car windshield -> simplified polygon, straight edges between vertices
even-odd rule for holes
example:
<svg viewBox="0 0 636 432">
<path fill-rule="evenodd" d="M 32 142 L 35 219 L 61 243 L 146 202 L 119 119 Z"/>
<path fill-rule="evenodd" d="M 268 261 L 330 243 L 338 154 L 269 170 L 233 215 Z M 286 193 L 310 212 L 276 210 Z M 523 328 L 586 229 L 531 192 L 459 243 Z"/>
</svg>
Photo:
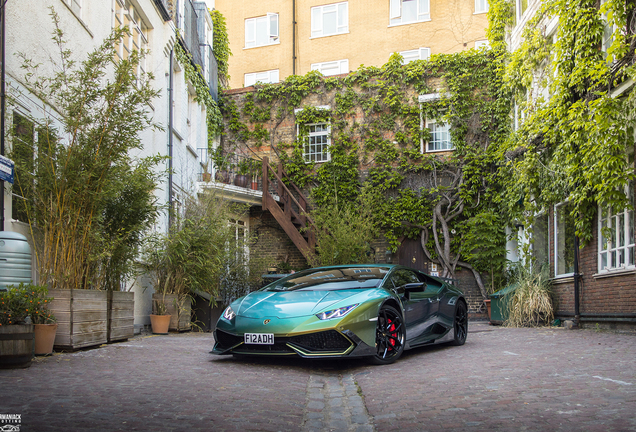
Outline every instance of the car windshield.
<svg viewBox="0 0 636 432">
<path fill-rule="evenodd" d="M 384 278 L 389 271 L 388 267 L 344 267 L 340 268 L 319 268 L 307 270 L 291 275 L 264 287 L 263 291 L 283 291 L 306 290 L 330 290 L 372 288 L 379 287 Z"/>
</svg>

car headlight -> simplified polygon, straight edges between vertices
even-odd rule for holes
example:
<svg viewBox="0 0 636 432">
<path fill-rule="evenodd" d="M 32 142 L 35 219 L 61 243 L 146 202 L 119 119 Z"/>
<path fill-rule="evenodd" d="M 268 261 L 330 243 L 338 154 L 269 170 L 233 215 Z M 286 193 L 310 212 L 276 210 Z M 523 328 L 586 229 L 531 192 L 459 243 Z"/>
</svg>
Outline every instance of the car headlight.
<svg viewBox="0 0 636 432">
<path fill-rule="evenodd" d="M 228 306 L 223 313 L 223 317 L 226 319 L 231 321 L 236 315 L 236 314 L 231 307 Z"/>
<path fill-rule="evenodd" d="M 341 318 L 343 317 L 356 307 L 359 305 L 355 304 L 353 305 L 347 306 L 327 311 L 315 315 L 321 320 L 326 320 L 336 318 Z"/>
</svg>

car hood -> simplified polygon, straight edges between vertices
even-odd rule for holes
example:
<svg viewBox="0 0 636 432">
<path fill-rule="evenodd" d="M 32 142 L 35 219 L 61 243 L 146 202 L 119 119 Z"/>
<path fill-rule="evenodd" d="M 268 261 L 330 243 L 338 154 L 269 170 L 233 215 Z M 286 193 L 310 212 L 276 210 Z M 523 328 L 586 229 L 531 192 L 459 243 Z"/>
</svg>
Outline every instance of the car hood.
<svg viewBox="0 0 636 432">
<path fill-rule="evenodd" d="M 307 291 L 301 290 L 286 292 L 259 291 L 251 293 L 244 297 L 237 312 L 237 315 L 249 318 L 260 318 L 267 317 L 288 318 L 307 316 L 318 313 L 331 306 L 350 297 L 352 303 L 356 303 L 354 297 L 362 292 L 362 290 L 356 289 L 346 290 L 324 291 L 325 290 Z"/>
</svg>

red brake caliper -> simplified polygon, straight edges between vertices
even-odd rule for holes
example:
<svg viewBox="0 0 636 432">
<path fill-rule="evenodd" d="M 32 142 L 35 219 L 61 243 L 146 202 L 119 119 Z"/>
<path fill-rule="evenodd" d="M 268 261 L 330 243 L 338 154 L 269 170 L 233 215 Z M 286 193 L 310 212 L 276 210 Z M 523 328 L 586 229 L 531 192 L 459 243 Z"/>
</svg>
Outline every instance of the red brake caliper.
<svg viewBox="0 0 636 432">
<path fill-rule="evenodd" d="M 392 325 L 387 329 L 391 332 L 393 332 L 395 330 L 395 326 L 390 319 L 388 319 L 388 323 Z M 390 344 L 393 346 L 395 346 L 395 341 L 394 339 L 390 339 Z M 392 333 L 391 336 L 396 337 L 397 337 L 396 333 Z"/>
</svg>

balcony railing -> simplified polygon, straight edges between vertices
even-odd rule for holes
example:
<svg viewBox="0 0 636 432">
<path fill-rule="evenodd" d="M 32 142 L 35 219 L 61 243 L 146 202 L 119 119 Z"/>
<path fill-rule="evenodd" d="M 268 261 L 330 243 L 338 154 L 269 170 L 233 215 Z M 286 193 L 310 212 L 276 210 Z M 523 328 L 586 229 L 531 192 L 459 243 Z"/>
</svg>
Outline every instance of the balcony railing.
<svg viewBox="0 0 636 432">
<path fill-rule="evenodd" d="M 201 147 L 198 151 L 200 166 L 198 181 L 203 182 L 208 182 L 213 181 L 217 183 L 232 184 L 246 189 L 261 190 L 262 184 L 260 177 L 262 161 L 238 154 L 228 154 L 223 156 L 223 163 L 221 169 L 217 168 L 208 153 L 208 149 Z M 253 168 L 250 171 L 249 167 Z"/>
</svg>

